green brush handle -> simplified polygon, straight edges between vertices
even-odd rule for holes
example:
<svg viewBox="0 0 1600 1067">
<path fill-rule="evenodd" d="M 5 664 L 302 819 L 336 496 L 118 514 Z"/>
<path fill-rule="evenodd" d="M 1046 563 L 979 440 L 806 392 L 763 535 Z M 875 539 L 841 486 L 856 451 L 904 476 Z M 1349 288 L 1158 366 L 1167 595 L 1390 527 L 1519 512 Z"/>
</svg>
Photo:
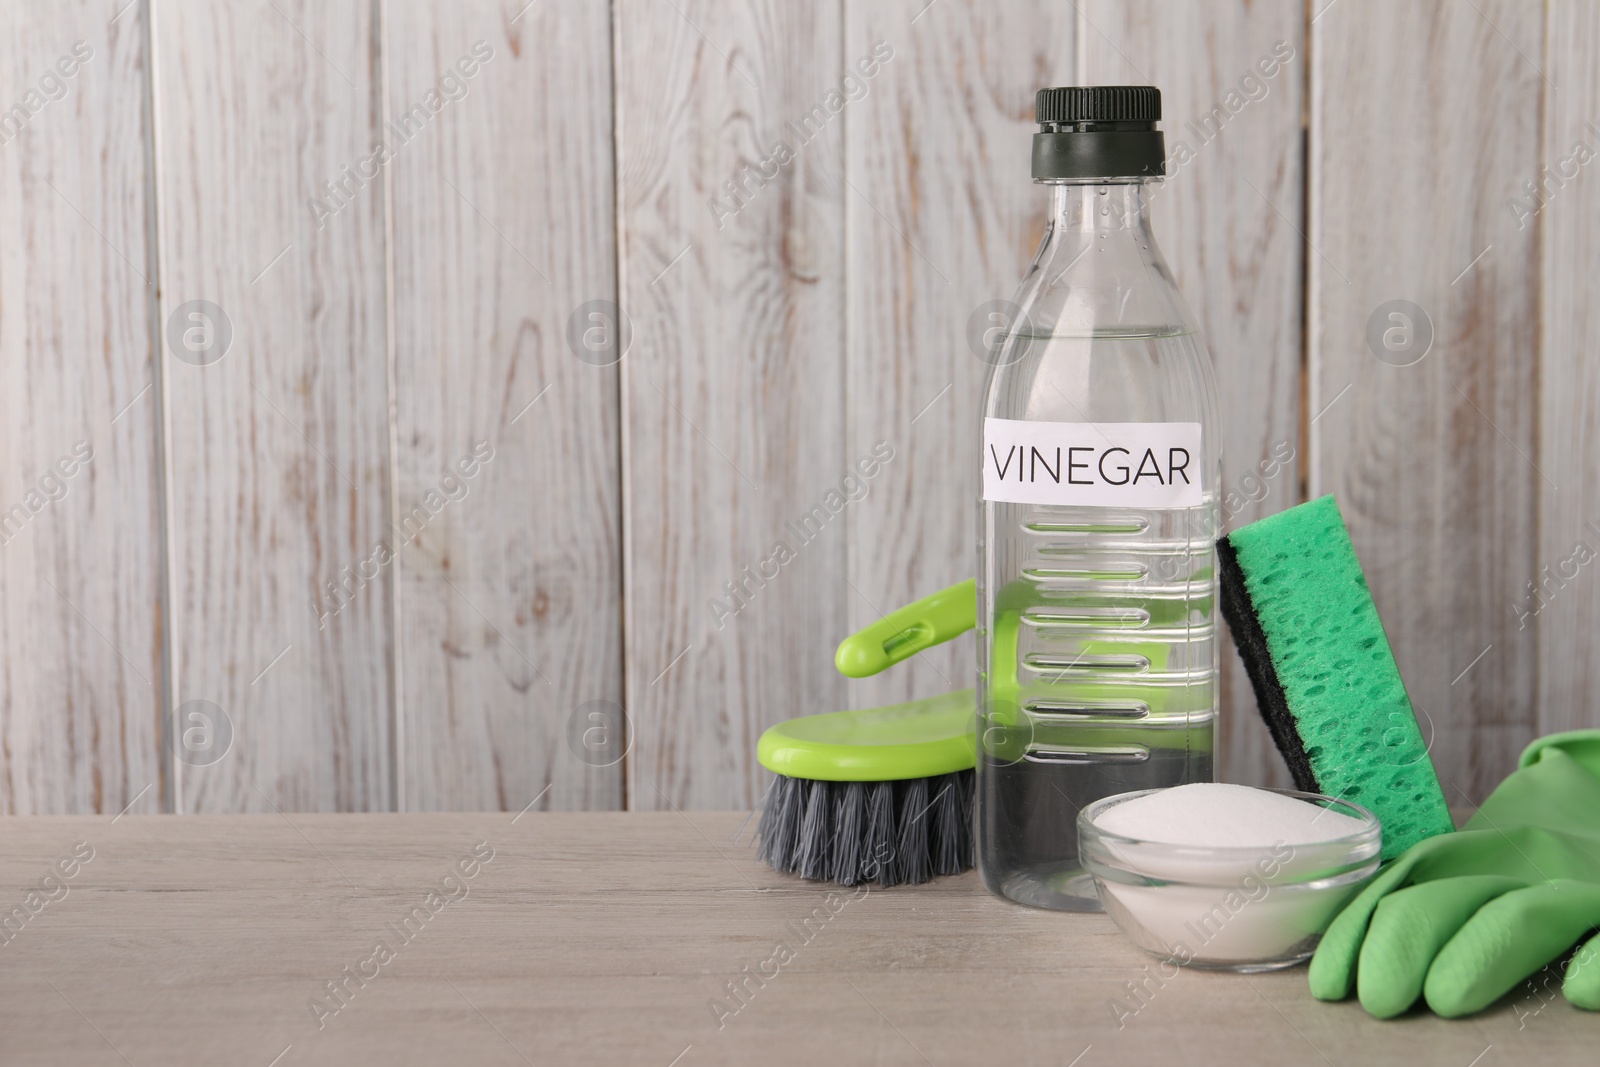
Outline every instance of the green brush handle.
<svg viewBox="0 0 1600 1067">
<path fill-rule="evenodd" d="M 845 639 L 837 647 L 835 661 L 838 672 L 853 679 L 874 675 L 933 646 L 952 640 L 976 626 L 976 581 L 970 578 L 896 610 Z M 1131 652 L 1146 655 L 1155 670 L 1165 669 L 1169 647 L 1161 642 L 1137 642 L 1137 631 L 1129 631 L 1130 640 L 1107 644 L 1092 642 L 1083 651 Z M 995 678 L 995 686 L 1015 685 L 1015 678 L 1002 674 Z M 1010 616 L 1014 628 L 1017 610 L 1002 610 L 1002 618 Z M 998 662 L 1011 662 L 1007 658 L 997 657 Z M 1002 603 L 1009 597 L 1002 591 Z M 997 621 L 997 628 L 1006 625 Z"/>
<path fill-rule="evenodd" d="M 899 609 L 845 639 L 837 648 L 835 662 L 840 673 L 848 677 L 859 678 L 870 676 L 929 648 L 952 639 L 976 626 L 976 584 L 974 579 L 968 579 Z"/>
</svg>

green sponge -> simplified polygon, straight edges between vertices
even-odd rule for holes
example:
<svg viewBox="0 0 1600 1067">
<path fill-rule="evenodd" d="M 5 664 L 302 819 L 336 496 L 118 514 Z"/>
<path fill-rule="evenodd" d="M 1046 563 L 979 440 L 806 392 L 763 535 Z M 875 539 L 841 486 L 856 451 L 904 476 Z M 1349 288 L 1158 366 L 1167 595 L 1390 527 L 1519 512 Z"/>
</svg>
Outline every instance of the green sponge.
<svg viewBox="0 0 1600 1067">
<path fill-rule="evenodd" d="M 1455 828 L 1363 573 L 1334 498 L 1327 495 L 1246 526 L 1218 541 L 1222 608 L 1254 688 L 1260 711 L 1299 789 L 1339 797 L 1368 807 L 1383 823 L 1383 859 L 1393 858 L 1423 839 Z"/>
</svg>

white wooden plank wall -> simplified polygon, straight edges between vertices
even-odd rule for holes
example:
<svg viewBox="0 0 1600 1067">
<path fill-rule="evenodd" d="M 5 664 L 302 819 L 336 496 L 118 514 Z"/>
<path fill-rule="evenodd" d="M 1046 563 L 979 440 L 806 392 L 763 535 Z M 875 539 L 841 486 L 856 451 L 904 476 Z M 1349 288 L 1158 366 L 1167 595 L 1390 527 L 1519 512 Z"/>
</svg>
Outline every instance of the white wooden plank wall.
<svg viewBox="0 0 1600 1067">
<path fill-rule="evenodd" d="M 382 810 L 392 803 L 393 616 L 390 581 L 352 582 L 340 612 L 312 608 L 333 598 L 325 585 L 362 560 L 385 533 L 390 474 L 384 199 L 376 182 L 335 197 L 320 186 L 357 167 L 381 133 L 376 99 L 382 73 L 373 6 L 273 0 L 264 4 L 154 4 L 151 17 L 156 109 L 155 162 L 168 445 L 173 659 L 180 809 L 193 811 Z M 193 321 L 187 308 L 200 299 L 222 309 L 214 322 Z M 231 751 L 213 762 L 214 750 L 232 729 Z M 330 205 L 325 218 L 307 208 L 312 199 Z M 188 341 L 171 339 L 178 329 L 200 332 Z"/>
<path fill-rule="evenodd" d="M 1312 26 L 1309 301 L 1310 492 L 1337 494 L 1407 683 L 1452 804 L 1482 795 L 1515 766 L 1516 755 L 1536 730 L 1536 627 L 1520 628 L 1512 609 L 1536 568 L 1539 509 L 1559 492 L 1538 461 L 1539 227 L 1518 226 L 1506 203 L 1541 165 L 1540 99 L 1552 90 L 1541 73 L 1544 10 L 1537 0 L 1400 4 L 1354 0 L 1329 8 Z M 1376 317 L 1401 332 L 1380 360 L 1367 340 Z M 1401 311 L 1413 324 L 1389 318 L 1392 301 L 1407 301 L 1422 312 Z"/>
<path fill-rule="evenodd" d="M 631 807 L 744 807 L 766 783 L 753 758 L 760 730 L 779 718 L 842 707 L 846 689 L 831 667 L 831 642 L 847 628 L 844 524 L 831 521 L 806 544 L 787 529 L 847 473 L 842 404 L 845 369 L 842 117 L 806 118 L 839 84 L 841 30 L 838 7 L 771 0 L 683 3 L 625 0 L 617 4 L 618 233 L 622 302 L 633 323 L 633 349 L 623 364 L 627 604 L 627 701 L 637 736 L 628 766 Z"/>
<path fill-rule="evenodd" d="M 1600 145 L 1600 9 L 1581 0 L 1565 0 L 1549 6 L 1544 73 L 1558 90 L 1547 93 L 1539 163 L 1550 168 L 1553 181 L 1531 173 L 1526 179 L 1540 182 L 1538 198 L 1518 189 L 1516 218 L 1540 234 L 1540 297 L 1537 325 L 1540 347 L 1537 454 L 1543 471 L 1557 487 L 1542 493 L 1535 565 L 1514 588 L 1516 624 L 1531 627 L 1538 645 L 1536 727 L 1539 733 L 1600 725 L 1600 657 L 1596 657 L 1596 623 L 1600 618 L 1600 588 L 1595 563 L 1600 561 L 1600 369 L 1594 354 L 1600 350 L 1600 316 L 1589 288 L 1600 274 L 1600 236 L 1594 229 L 1600 215 L 1600 184 L 1591 180 Z"/>
<path fill-rule="evenodd" d="M 1070 5 L 1023 0 L 978 5 L 905 2 L 849 5 L 845 53 L 852 64 L 882 41 L 894 54 L 847 114 L 847 284 L 849 449 L 853 461 L 884 441 L 895 451 L 881 474 L 866 483 L 867 496 L 849 507 L 849 628 L 853 630 L 902 605 L 975 573 L 977 415 L 988 366 L 984 344 L 999 324 L 986 305 L 1010 299 L 1044 232 L 1048 194 L 1029 181 L 1034 92 L 1053 76 L 1064 80 L 1075 64 L 1078 24 Z M 853 707 L 889 703 L 973 685 L 974 642 L 970 635 L 916 657 L 877 677 L 850 684 L 849 699 Z"/>
<path fill-rule="evenodd" d="M 163 668 L 158 408 L 153 397 L 156 277 L 152 261 L 147 49 L 138 15 L 88 0 L 48 9 L 8 5 L 0 10 L 0 77 L 7 113 L 0 117 L 0 498 L 0 773 L 0 810 L 21 813 L 117 811 L 137 799 L 149 811 L 172 804 L 172 783 L 162 760 Z"/>
<path fill-rule="evenodd" d="M 606 352 L 580 361 L 568 345 L 569 322 L 616 314 L 609 14 L 605 6 L 573 0 L 546 0 L 521 12 L 496 3 L 445 4 L 408 0 L 387 5 L 388 115 L 400 116 L 438 90 L 457 98 L 424 126 L 394 134 L 393 198 L 397 509 L 399 516 L 400 798 L 404 810 L 519 809 L 539 796 L 547 808 L 619 808 L 623 749 L 618 367 Z"/>
<path fill-rule="evenodd" d="M 1081 5 L 1086 83 L 1160 85 L 1171 173 L 1152 198 L 1152 225 L 1209 345 L 1218 383 L 1223 435 L 1222 508 L 1226 525 L 1235 528 L 1300 501 L 1303 289 L 1305 188 L 1303 118 L 1306 59 L 1303 4 L 1299 0 L 1223 3 L 1212 0 L 1124 3 L 1101 0 Z M 1292 784 L 1255 709 L 1254 695 L 1238 659 L 1229 652 L 1222 657 L 1222 721 L 1218 737 L 1218 775 L 1224 780 L 1285 787 Z"/>
<path fill-rule="evenodd" d="M 1044 197 L 1027 179 L 1033 91 L 1043 84 L 1150 82 L 1163 87 L 1172 176 L 1154 198 L 1157 233 L 1210 342 L 1223 395 L 1225 511 L 1236 525 L 1323 491 L 1338 493 L 1453 800 L 1482 797 L 1536 732 L 1599 723 L 1600 389 L 1587 287 L 1596 270 L 1594 154 L 1600 150 L 1600 19 L 1576 0 L 1109 3 L 711 0 L 351 0 L 79 0 L 0 13 L 0 712 L 0 812 L 740 807 L 766 787 L 753 753 L 761 729 L 790 715 L 897 700 L 970 684 L 970 638 L 869 681 L 846 683 L 830 667 L 837 638 L 887 609 L 972 574 L 974 411 L 986 368 L 970 343 L 988 301 L 1008 297 L 1042 230 Z M 1235 782 L 1286 780 L 1228 652 L 1221 773 Z M 1426 313 L 1428 351 L 1369 344 L 1391 325 L 1400 300 Z"/>
</svg>

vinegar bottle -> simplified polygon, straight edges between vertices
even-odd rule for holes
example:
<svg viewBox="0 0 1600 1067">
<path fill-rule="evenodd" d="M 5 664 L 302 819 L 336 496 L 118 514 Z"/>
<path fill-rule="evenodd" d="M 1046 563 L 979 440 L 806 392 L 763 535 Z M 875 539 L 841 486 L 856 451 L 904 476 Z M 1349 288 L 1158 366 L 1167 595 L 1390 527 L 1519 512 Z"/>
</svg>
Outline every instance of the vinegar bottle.
<svg viewBox="0 0 1600 1067">
<path fill-rule="evenodd" d="M 1069 87 L 1039 91 L 1032 177 L 1050 192 L 1049 226 L 1014 301 L 1010 325 L 992 348 L 982 414 L 983 471 L 977 595 L 978 649 L 977 865 L 989 890 L 1022 903 L 1063 910 L 1098 910 L 1094 885 L 1077 860 L 1075 820 L 1080 808 L 1111 793 L 1212 780 L 1218 649 L 1214 541 L 1218 535 L 1220 462 L 1214 378 L 1208 354 L 1149 228 L 1147 194 L 1165 173 L 1159 90 L 1152 87 Z"/>
</svg>

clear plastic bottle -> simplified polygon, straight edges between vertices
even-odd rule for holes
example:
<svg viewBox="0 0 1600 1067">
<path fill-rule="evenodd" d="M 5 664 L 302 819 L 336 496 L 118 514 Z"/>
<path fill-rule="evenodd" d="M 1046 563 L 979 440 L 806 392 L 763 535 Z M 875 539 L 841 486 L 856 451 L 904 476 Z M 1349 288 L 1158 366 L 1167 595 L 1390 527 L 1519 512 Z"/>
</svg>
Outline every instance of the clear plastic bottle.
<svg viewBox="0 0 1600 1067">
<path fill-rule="evenodd" d="M 1016 297 L 1010 326 L 993 350 L 983 405 L 984 489 L 979 528 L 977 862 L 989 890 L 1023 903 L 1064 910 L 1098 910 L 1094 886 L 1077 861 L 1075 820 L 1081 806 L 1116 792 L 1212 780 L 1218 646 L 1215 567 L 1220 461 L 1214 379 L 1208 354 L 1149 229 L 1147 189 L 1163 172 L 1159 92 L 1146 86 L 1041 90 L 1034 179 L 1051 187 L 1049 228 Z"/>
</svg>

